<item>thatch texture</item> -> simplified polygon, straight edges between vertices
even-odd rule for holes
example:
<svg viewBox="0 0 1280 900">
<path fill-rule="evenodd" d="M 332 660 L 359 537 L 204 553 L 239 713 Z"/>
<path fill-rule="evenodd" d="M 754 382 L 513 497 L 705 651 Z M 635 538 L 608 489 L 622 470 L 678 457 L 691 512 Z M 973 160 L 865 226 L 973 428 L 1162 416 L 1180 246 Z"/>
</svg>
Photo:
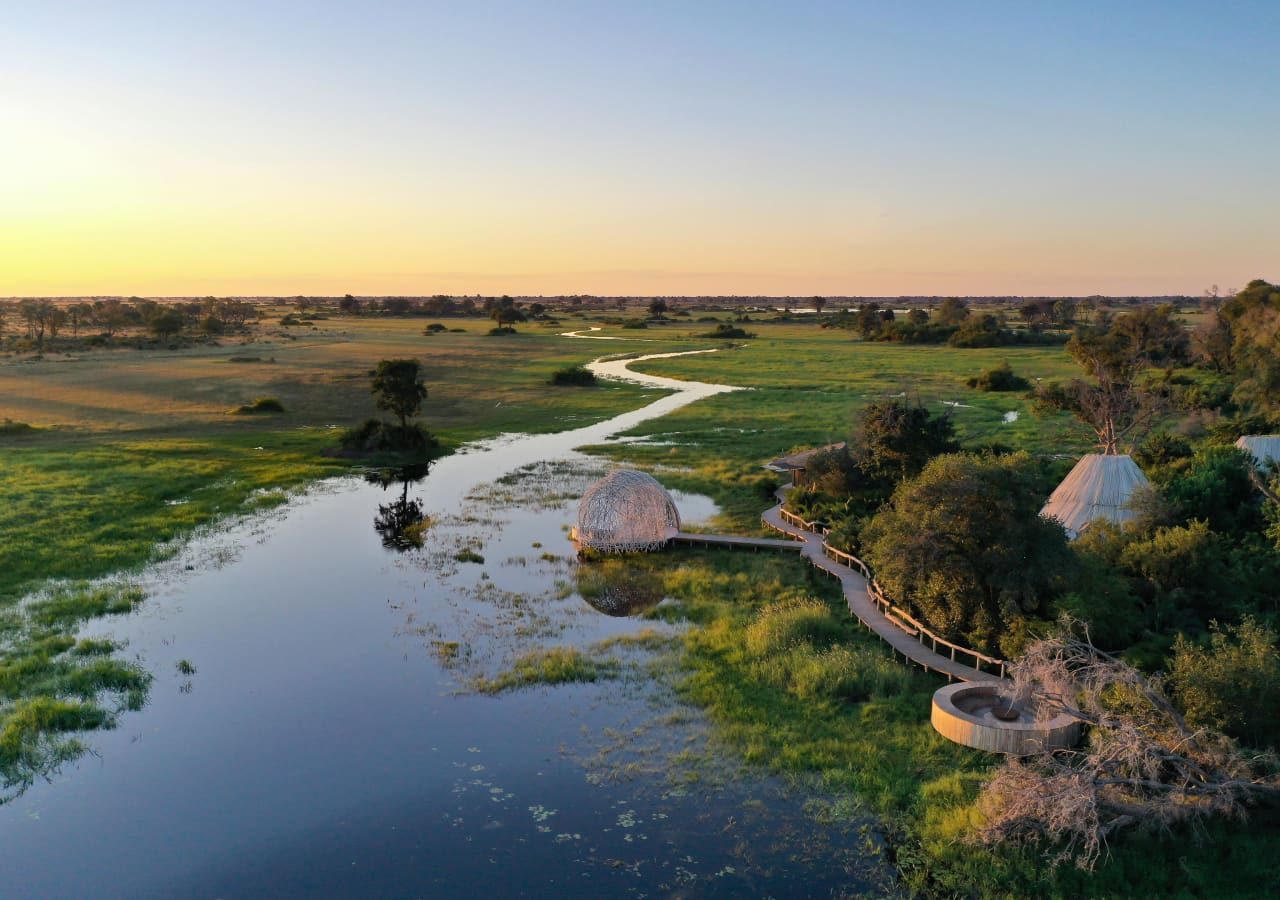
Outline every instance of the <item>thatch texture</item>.
<svg viewBox="0 0 1280 900">
<path fill-rule="evenodd" d="M 1280 435 L 1247 435 L 1239 438 L 1236 442 L 1236 446 L 1252 454 L 1261 468 L 1273 463 L 1280 463 Z"/>
<path fill-rule="evenodd" d="M 1082 458 L 1053 493 L 1041 511 L 1041 515 L 1059 521 L 1066 529 L 1070 538 L 1075 539 L 1092 522 L 1103 519 L 1119 524 L 1135 518 L 1137 514 L 1128 506 L 1133 494 L 1138 488 L 1148 484 L 1148 480 L 1129 455 L 1088 454 Z"/>
<path fill-rule="evenodd" d="M 617 553 L 659 549 L 680 530 L 680 518 L 674 501 L 660 483 L 647 474 L 629 470 L 616 470 L 590 487 L 580 501 L 575 535 L 580 545 L 604 552 Z"/>
</svg>

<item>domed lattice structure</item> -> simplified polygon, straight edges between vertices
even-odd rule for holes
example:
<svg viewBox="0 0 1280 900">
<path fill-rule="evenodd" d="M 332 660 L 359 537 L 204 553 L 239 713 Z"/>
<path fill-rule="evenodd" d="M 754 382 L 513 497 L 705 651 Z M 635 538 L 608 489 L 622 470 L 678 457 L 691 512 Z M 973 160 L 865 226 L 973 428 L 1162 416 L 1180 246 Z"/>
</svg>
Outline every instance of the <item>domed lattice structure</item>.
<svg viewBox="0 0 1280 900">
<path fill-rule="evenodd" d="M 672 498 L 659 482 L 647 474 L 630 470 L 616 470 L 590 487 L 581 498 L 574 537 L 581 546 L 609 553 L 657 550 L 680 530 L 679 513 Z"/>
</svg>

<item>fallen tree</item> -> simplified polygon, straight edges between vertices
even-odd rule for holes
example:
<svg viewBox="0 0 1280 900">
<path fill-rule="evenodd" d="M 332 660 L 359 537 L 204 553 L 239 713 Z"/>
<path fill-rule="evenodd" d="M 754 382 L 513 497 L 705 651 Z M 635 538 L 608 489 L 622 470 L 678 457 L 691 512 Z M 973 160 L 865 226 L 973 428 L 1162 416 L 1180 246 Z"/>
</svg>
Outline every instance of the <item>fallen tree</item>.
<svg viewBox="0 0 1280 900">
<path fill-rule="evenodd" d="M 1010 666 L 1011 692 L 1018 702 L 1033 705 L 1038 719 L 1067 713 L 1090 727 L 1086 746 L 1081 749 L 1043 753 L 1009 760 L 985 786 L 979 802 L 985 820 L 975 836 L 982 844 L 1051 842 L 1059 847 L 1053 862 L 1069 861 L 1090 870 L 1107 851 L 1109 839 L 1125 829 L 1165 832 L 1182 825 L 1196 832 L 1212 817 L 1242 818 L 1250 804 L 1280 800 L 1280 766 L 1274 754 L 1250 754 L 1225 735 L 1190 727 L 1165 694 L 1160 679 L 1146 676 L 1121 660 L 1096 648 L 1077 623 L 1066 623 L 1061 635 L 1036 641 Z"/>
</svg>

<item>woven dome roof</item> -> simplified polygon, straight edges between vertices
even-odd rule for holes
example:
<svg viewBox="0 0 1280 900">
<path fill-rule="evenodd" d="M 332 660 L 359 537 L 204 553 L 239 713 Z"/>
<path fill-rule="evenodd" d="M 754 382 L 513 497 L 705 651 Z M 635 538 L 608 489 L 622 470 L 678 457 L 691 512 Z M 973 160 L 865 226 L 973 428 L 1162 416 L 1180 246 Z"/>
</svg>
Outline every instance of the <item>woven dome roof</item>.
<svg viewBox="0 0 1280 900">
<path fill-rule="evenodd" d="M 1147 485 L 1149 481 L 1129 455 L 1088 454 L 1081 459 L 1053 493 L 1041 511 L 1041 516 L 1058 520 L 1066 529 L 1070 538 L 1075 539 L 1091 523 L 1100 519 L 1106 519 L 1117 524 L 1136 518 L 1136 514 L 1128 505 L 1136 488 Z"/>
<path fill-rule="evenodd" d="M 659 549 L 680 529 L 679 513 L 671 497 L 661 484 L 648 474 L 630 470 L 616 470 L 587 489 L 579 504 L 576 538 L 582 546 L 606 552 L 626 552 Z"/>
</svg>

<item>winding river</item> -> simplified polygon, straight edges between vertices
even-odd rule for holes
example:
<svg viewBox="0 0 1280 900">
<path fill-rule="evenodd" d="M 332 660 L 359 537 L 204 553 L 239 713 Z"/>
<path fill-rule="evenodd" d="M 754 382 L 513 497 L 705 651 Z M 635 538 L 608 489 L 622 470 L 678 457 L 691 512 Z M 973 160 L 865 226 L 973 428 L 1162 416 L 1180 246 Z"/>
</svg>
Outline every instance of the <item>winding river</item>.
<svg viewBox="0 0 1280 900">
<path fill-rule="evenodd" d="M 707 746 L 707 724 L 651 679 L 641 677 L 487 695 L 465 690 L 471 679 L 503 671 L 518 654 L 551 646 L 583 647 L 645 627 L 633 619 L 600 612 L 575 591 L 576 561 L 564 536 L 576 497 L 604 466 L 573 448 L 607 441 L 642 422 L 734 388 L 634 374 L 623 360 L 592 363 L 601 377 L 632 380 L 669 393 L 609 421 L 553 435 L 502 435 L 437 461 L 420 480 L 386 483 L 349 477 L 322 482 L 276 511 L 197 537 L 178 557 L 145 573 L 148 600 L 130 616 L 99 620 L 85 631 L 120 638 L 156 677 L 146 708 L 123 715 L 117 730 L 88 735 L 94 751 L 0 808 L 0 863 L 5 897 L 423 896 L 822 895 L 885 885 L 886 870 L 846 828 L 816 824 L 804 809 L 805 795 L 714 755 L 696 783 L 680 778 L 675 749 Z M 433 523 L 420 546 L 405 539 L 395 523 L 409 509 Z M 707 498 L 677 495 L 684 517 L 695 521 L 716 511 Z M 180 659 L 194 664 L 194 675 L 178 671 Z"/>
</svg>

